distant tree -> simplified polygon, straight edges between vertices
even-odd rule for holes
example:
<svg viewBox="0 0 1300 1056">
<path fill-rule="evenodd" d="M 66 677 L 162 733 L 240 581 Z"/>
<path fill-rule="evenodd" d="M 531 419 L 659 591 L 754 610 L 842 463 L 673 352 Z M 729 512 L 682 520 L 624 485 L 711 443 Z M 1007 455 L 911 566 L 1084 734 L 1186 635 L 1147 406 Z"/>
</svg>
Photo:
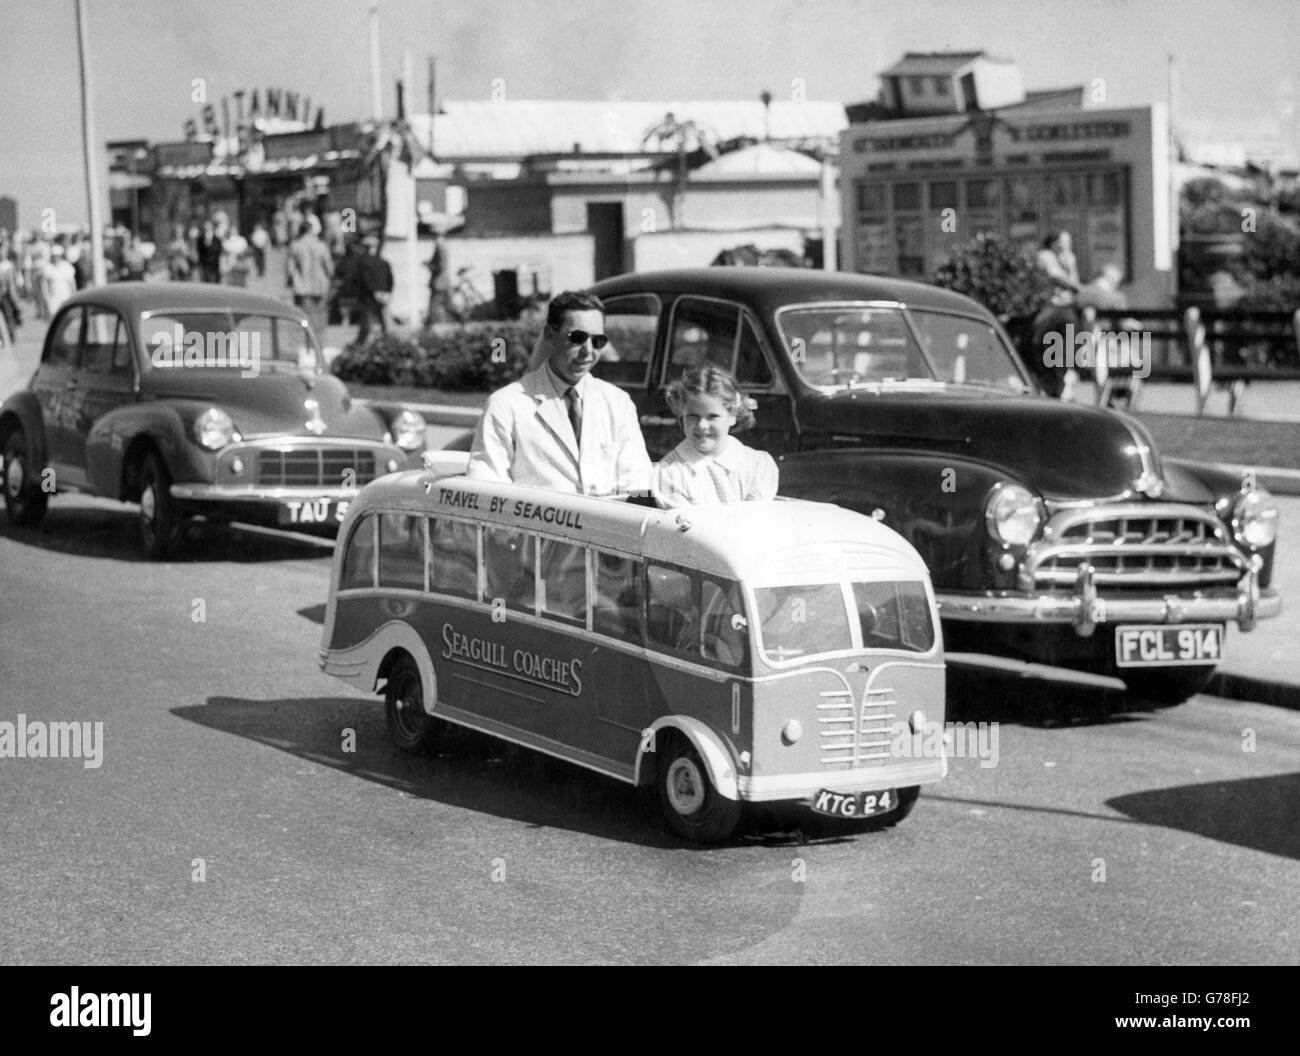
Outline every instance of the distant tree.
<svg viewBox="0 0 1300 1056">
<path fill-rule="evenodd" d="M 1031 318 L 1049 300 L 1051 284 L 1020 248 L 993 235 L 979 234 L 956 248 L 951 258 L 937 269 L 933 277 L 933 283 L 974 298 L 1001 320 Z"/>
</svg>

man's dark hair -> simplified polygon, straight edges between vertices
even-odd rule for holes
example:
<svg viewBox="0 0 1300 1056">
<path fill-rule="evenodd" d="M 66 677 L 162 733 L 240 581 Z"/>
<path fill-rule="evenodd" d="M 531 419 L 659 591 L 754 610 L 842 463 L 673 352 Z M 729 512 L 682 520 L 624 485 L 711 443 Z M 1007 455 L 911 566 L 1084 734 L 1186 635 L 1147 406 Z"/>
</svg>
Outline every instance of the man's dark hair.
<svg viewBox="0 0 1300 1056">
<path fill-rule="evenodd" d="M 603 302 L 594 294 L 584 291 L 564 291 L 551 300 L 547 312 L 547 326 L 553 330 L 558 330 L 567 312 L 595 310 L 604 313 Z"/>
</svg>

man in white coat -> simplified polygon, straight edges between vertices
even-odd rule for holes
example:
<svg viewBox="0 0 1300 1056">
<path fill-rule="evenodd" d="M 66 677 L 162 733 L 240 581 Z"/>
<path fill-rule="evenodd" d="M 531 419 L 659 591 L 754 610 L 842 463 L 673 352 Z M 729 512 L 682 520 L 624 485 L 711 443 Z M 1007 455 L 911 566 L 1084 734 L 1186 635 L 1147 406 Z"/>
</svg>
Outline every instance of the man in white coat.
<svg viewBox="0 0 1300 1056">
<path fill-rule="evenodd" d="M 551 300 L 540 344 L 542 361 L 518 380 L 492 393 L 475 433 L 468 469 L 470 477 L 503 480 L 556 490 L 593 495 L 624 495 L 648 491 L 651 466 L 632 399 L 622 390 L 589 374 L 606 342 L 603 305 L 593 294 L 567 291 Z"/>
</svg>

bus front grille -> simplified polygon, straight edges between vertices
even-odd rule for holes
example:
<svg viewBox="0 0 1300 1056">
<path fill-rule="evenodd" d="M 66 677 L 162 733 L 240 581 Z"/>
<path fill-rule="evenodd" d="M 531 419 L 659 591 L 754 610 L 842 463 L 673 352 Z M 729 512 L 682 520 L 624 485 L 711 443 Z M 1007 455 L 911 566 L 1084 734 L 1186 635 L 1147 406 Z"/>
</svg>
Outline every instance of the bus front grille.
<svg viewBox="0 0 1300 1056">
<path fill-rule="evenodd" d="M 820 743 L 820 764 L 835 769 L 854 769 L 884 765 L 891 757 L 890 746 L 894 737 L 895 703 L 890 689 L 868 690 L 860 707 L 856 705 L 851 693 L 846 689 L 822 692 L 822 701 L 817 705 Z"/>
</svg>

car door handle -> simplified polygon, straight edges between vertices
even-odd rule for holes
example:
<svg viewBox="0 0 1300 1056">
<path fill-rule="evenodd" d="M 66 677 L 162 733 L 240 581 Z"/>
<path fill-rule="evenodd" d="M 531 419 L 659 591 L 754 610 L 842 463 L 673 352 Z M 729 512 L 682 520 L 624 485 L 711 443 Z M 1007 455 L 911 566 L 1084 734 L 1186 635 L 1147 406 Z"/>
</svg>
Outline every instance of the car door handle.
<svg viewBox="0 0 1300 1056">
<path fill-rule="evenodd" d="M 640 417 L 640 424 L 644 426 L 671 426 L 676 424 L 676 419 L 670 417 L 666 417 L 654 415 L 644 415 Z"/>
</svg>

